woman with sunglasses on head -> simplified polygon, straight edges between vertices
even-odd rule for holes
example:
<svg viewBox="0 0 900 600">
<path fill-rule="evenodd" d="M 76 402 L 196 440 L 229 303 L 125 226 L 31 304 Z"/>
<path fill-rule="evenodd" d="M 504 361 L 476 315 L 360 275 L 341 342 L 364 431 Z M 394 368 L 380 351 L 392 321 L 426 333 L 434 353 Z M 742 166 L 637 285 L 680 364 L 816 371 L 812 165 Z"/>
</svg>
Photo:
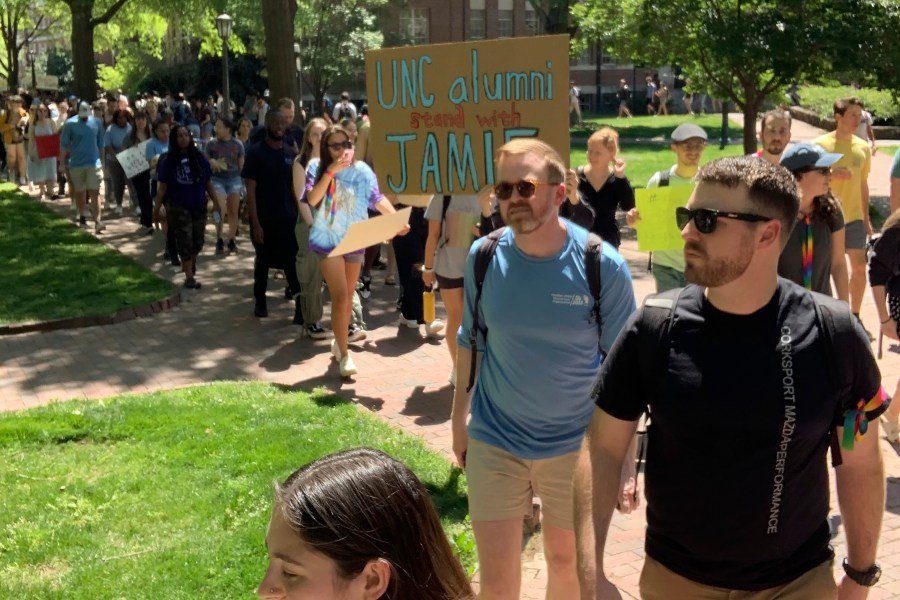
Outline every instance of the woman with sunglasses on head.
<svg viewBox="0 0 900 600">
<path fill-rule="evenodd" d="M 408 467 L 379 450 L 358 447 L 325 456 L 302 467 L 275 487 L 275 501 L 266 536 L 269 565 L 257 590 L 259 597 L 269 600 L 297 600 L 315 598 L 321 600 L 475 600 L 470 584 L 441 527 L 440 520 L 425 487 Z"/>
<path fill-rule="evenodd" d="M 843 155 L 830 153 L 820 146 L 809 143 L 792 144 L 782 155 L 780 164 L 792 172 L 797 182 L 800 195 L 800 209 L 797 222 L 780 256 L 778 268 L 779 275 L 807 288 L 849 302 L 849 285 L 847 265 L 844 257 L 845 251 L 844 219 L 840 205 L 830 192 L 829 187 L 831 166 L 841 159 Z"/>
<path fill-rule="evenodd" d="M 335 124 L 323 132 L 319 159 L 311 159 L 306 172 L 306 201 L 312 207 L 316 208 L 307 246 L 321 257 L 320 268 L 327 284 L 332 304 L 332 327 L 335 338 L 332 343 L 332 354 L 339 362 L 341 375 L 346 377 L 355 374 L 357 370 L 348 350 L 348 333 L 352 304 L 351 300 L 364 258 L 364 250 L 355 251 L 342 256 L 328 257 L 329 253 L 340 243 L 352 224 L 368 218 L 367 209 L 375 209 L 384 215 L 395 212 L 394 208 L 379 190 L 375 174 L 367 164 L 361 161 L 353 162 L 353 146 L 350 136 L 344 128 Z M 408 224 L 397 234 L 402 235 L 409 231 Z"/>
<path fill-rule="evenodd" d="M 593 213 L 593 220 L 585 226 L 617 249 L 621 244 L 619 228 L 616 219 L 616 210 L 628 211 L 635 207 L 635 193 L 625 173 L 626 163 L 618 157 L 618 133 L 610 127 L 604 127 L 592 134 L 587 141 L 587 165 L 568 172 L 566 182 L 567 201 L 561 209 L 566 205 L 575 206 L 580 202 L 590 207 Z"/>
</svg>

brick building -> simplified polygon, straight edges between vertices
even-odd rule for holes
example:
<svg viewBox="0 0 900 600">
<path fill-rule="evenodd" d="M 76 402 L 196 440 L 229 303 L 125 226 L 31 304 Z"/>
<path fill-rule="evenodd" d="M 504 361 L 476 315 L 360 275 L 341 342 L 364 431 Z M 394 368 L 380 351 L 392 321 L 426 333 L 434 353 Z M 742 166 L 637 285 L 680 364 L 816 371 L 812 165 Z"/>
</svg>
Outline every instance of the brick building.
<svg viewBox="0 0 900 600">
<path fill-rule="evenodd" d="M 521 37 L 545 34 L 544 22 L 528 0 L 408 0 L 405 7 L 388 9 L 385 31 L 385 47 L 413 44 L 430 44 L 510 37 Z M 636 106 L 641 107 L 645 90 L 645 76 L 653 72 L 658 72 L 660 79 L 673 89 L 672 71 L 667 68 L 651 70 L 626 61 L 620 61 L 599 51 L 593 45 L 584 54 L 570 61 L 570 77 L 581 90 L 583 108 L 593 111 L 614 112 L 618 104 L 615 98 L 620 79 L 624 79 L 634 92 Z"/>
</svg>

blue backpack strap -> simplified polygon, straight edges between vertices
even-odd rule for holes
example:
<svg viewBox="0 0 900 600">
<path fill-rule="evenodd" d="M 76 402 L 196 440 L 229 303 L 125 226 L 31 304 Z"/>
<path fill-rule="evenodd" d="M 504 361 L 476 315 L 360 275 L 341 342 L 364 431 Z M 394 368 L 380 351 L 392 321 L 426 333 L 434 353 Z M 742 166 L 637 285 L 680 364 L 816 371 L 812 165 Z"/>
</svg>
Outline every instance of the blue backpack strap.
<svg viewBox="0 0 900 600">
<path fill-rule="evenodd" d="M 467 393 L 472 391 L 475 381 L 475 372 L 477 364 L 477 339 L 479 327 L 479 308 L 485 276 L 501 237 L 505 231 L 505 226 L 491 232 L 480 241 L 474 260 L 474 270 L 476 289 L 476 293 L 473 311 L 473 319 L 472 326 L 469 331 L 469 340 L 471 351 L 471 364 L 468 384 L 466 389 Z M 484 333 L 485 340 L 487 335 L 487 328 Z"/>
</svg>

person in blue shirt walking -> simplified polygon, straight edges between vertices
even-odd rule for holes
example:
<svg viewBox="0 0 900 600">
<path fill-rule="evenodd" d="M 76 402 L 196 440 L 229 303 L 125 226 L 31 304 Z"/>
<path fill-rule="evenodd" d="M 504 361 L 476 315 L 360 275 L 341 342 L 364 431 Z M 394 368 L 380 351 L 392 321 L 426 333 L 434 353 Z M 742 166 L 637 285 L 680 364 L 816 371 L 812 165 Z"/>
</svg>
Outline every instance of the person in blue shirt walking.
<svg viewBox="0 0 900 600">
<path fill-rule="evenodd" d="M 95 231 L 99 233 L 105 229 L 102 220 L 99 199 L 99 189 L 102 178 L 101 153 L 104 147 L 104 129 L 102 121 L 92 116 L 90 103 L 82 102 L 79 106 L 78 115 L 67 120 L 62 130 L 60 144 L 61 152 L 59 169 L 63 170 L 68 169 L 68 178 L 76 205 L 78 218 L 82 227 L 87 227 L 84 212 L 87 198 L 90 197 L 93 216 L 95 220 Z"/>
<path fill-rule="evenodd" d="M 524 516 L 531 513 L 533 494 L 542 499 L 544 546 L 549 568 L 547 598 L 578 598 L 572 488 L 576 456 L 592 413 L 590 393 L 601 364 L 601 350 L 607 352 L 636 305 L 628 264 L 604 241 L 600 256 L 600 309 L 602 333 L 592 318 L 593 301 L 587 275 L 586 230 L 558 216 L 558 208 L 566 198 L 566 168 L 558 153 L 541 140 L 519 137 L 499 148 L 494 189 L 506 227 L 485 274 L 478 312 L 477 347 L 472 347 L 467 333 L 473 326 L 476 290 L 474 263 L 481 241 L 476 241 L 469 253 L 464 276 L 463 321 L 458 333 L 457 382 L 452 411 L 453 450 L 460 465 L 466 469 L 469 491 L 469 508 L 478 551 L 482 598 L 510 600 L 519 599 L 521 534 Z M 469 380 L 472 351 L 482 355 L 472 399 L 463 383 Z M 633 487 L 633 468 L 631 464 L 622 481 Z"/>
</svg>

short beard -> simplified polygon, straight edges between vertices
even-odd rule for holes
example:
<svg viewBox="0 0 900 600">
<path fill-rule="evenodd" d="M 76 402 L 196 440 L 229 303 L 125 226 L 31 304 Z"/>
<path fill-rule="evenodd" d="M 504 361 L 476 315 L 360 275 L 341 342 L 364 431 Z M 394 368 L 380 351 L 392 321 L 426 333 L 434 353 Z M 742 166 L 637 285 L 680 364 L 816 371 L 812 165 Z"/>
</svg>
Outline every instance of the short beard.
<svg viewBox="0 0 900 600">
<path fill-rule="evenodd" d="M 270 139 L 274 141 L 282 141 L 285 134 L 281 133 L 277 133 L 267 129 L 267 134 L 269 138 Z"/>
<path fill-rule="evenodd" d="M 684 274 L 687 281 L 691 283 L 710 288 L 720 287 L 734 281 L 744 274 L 752 261 L 753 255 L 753 250 L 745 246 L 741 246 L 741 253 L 735 258 L 730 260 L 722 259 L 711 259 L 704 249 L 690 243 L 686 243 L 685 250 L 690 249 L 703 255 L 704 262 L 703 266 L 691 264 L 690 259 L 686 259 L 685 270 Z"/>
<path fill-rule="evenodd" d="M 551 200 L 537 207 L 538 213 L 535 212 L 535 207 L 531 204 L 532 200 L 527 200 L 519 204 L 509 206 L 505 220 L 516 234 L 529 234 L 537 230 L 547 219 L 549 214 L 556 210 Z M 510 217 L 510 212 L 521 210 L 523 206 L 529 210 L 526 214 L 525 211 L 520 212 L 514 217 Z"/>
</svg>

